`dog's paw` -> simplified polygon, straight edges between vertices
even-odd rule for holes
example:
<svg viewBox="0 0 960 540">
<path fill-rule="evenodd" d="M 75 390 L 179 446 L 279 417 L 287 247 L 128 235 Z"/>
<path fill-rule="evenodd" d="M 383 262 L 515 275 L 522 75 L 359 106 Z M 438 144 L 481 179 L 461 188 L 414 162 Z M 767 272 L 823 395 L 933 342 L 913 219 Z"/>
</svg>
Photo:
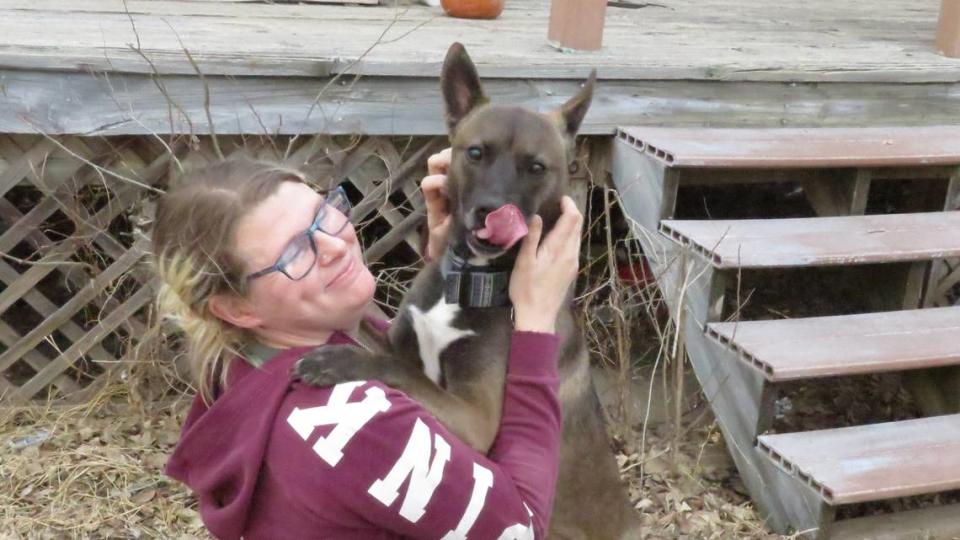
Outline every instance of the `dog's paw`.
<svg viewBox="0 0 960 540">
<path fill-rule="evenodd" d="M 373 360 L 362 350 L 352 346 L 326 346 L 309 353 L 296 363 L 293 370 L 294 377 L 314 386 L 330 386 L 346 382 L 370 379 Z"/>
</svg>

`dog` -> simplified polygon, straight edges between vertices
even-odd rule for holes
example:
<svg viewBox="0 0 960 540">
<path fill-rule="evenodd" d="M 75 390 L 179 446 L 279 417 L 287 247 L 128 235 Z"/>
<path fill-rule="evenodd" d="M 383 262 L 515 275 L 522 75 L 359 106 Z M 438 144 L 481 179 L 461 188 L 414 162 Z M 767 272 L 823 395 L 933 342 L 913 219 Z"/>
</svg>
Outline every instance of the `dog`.
<svg viewBox="0 0 960 540">
<path fill-rule="evenodd" d="M 490 215 L 511 206 L 527 223 L 535 213 L 542 217 L 545 235 L 559 218 L 561 197 L 568 191 L 575 136 L 591 102 L 595 80 L 594 71 L 580 92 L 551 114 L 538 114 L 521 108 L 488 104 L 475 67 L 461 43 L 451 45 L 443 66 L 441 82 L 453 150 L 447 185 L 452 219 L 447 252 L 441 260 L 430 263 L 417 275 L 388 333 L 388 350 L 376 354 L 356 347 L 321 348 L 305 357 L 296 367 L 297 375 L 308 384 L 330 385 L 353 380 L 379 380 L 418 401 L 453 433 L 477 450 L 487 453 L 499 429 L 509 347 L 513 327 L 507 294 L 509 277 L 518 245 L 505 249 L 497 231 L 482 233 Z M 560 391 L 563 420 L 559 478 L 549 536 L 553 539 L 631 539 L 639 537 L 639 518 L 629 502 L 608 442 L 600 403 L 592 385 L 585 341 L 571 308 L 563 310 L 558 318 Z M 566 298 L 572 303 L 572 287 Z"/>
</svg>

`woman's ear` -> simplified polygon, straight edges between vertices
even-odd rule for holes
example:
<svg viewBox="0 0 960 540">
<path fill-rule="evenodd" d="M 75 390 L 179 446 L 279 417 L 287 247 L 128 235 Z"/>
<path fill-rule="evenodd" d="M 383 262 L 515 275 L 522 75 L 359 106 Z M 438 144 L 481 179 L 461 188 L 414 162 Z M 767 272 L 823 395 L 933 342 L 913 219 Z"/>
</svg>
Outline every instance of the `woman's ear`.
<svg viewBox="0 0 960 540">
<path fill-rule="evenodd" d="M 259 326 L 262 321 L 254 312 L 248 301 L 233 295 L 223 294 L 215 294 L 209 300 L 208 307 L 214 316 L 237 327 L 247 329 Z"/>
</svg>

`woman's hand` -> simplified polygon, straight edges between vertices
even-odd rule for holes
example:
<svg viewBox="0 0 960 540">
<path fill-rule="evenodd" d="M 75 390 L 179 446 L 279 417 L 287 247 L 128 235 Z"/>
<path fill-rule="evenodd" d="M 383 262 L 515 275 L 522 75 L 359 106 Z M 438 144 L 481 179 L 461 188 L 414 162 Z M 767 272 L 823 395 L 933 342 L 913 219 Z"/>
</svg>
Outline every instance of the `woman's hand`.
<svg viewBox="0 0 960 540">
<path fill-rule="evenodd" d="M 427 213 L 428 239 L 426 249 L 426 253 L 429 260 L 436 260 L 440 258 L 445 250 L 451 221 L 446 190 L 447 174 L 451 159 L 451 149 L 449 148 L 431 156 L 428 160 L 428 175 L 422 180 L 420 185 L 425 200 Z"/>
<path fill-rule="evenodd" d="M 579 265 L 582 216 L 571 198 L 565 195 L 561 200 L 562 213 L 551 232 L 540 243 L 543 227 L 541 216 L 534 216 L 529 226 L 529 231 L 522 244 L 511 276 L 509 294 L 514 306 L 516 330 L 555 333 L 557 316 L 566 299 L 568 289 L 576 277 Z"/>
</svg>

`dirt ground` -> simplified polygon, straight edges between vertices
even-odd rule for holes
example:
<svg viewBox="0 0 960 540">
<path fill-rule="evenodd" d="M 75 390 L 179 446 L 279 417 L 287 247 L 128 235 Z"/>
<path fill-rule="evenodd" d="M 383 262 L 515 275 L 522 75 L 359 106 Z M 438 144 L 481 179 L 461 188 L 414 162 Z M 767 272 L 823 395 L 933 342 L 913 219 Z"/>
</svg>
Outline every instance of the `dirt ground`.
<svg viewBox="0 0 960 540">
<path fill-rule="evenodd" d="M 207 538 L 188 489 L 164 476 L 161 470 L 178 438 L 180 426 L 189 403 L 189 396 L 181 394 L 168 395 L 161 400 L 137 401 L 119 380 L 91 402 L 79 407 L 37 407 L 3 412 L 0 422 L 0 538 Z M 693 396 L 678 438 L 672 422 L 651 425 L 645 432 L 632 430 L 632 435 L 615 437 L 620 466 L 629 482 L 631 496 L 647 525 L 643 538 L 658 539 L 781 538 L 767 533 L 750 503 L 708 410 Z M 639 452 L 641 435 L 647 452 Z"/>
</svg>

